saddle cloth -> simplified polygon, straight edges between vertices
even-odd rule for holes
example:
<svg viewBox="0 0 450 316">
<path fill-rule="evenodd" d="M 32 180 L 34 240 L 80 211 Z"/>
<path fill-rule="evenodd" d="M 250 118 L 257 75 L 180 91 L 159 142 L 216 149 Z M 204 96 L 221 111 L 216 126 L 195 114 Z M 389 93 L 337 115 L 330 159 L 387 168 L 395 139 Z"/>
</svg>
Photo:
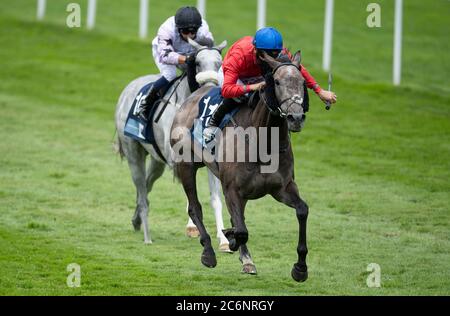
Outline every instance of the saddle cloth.
<svg viewBox="0 0 450 316">
<path fill-rule="evenodd" d="M 149 119 L 147 121 L 143 120 L 139 117 L 137 112 L 140 104 L 147 95 L 153 84 L 153 81 L 143 86 L 135 98 L 128 114 L 124 130 L 124 134 L 136 140 L 141 141 L 147 143 L 152 143 L 154 139 L 152 139 L 153 134 L 150 130 L 152 127 L 152 117 L 155 111 L 153 110 L 157 107 L 155 103 L 151 110 Z"/>
<path fill-rule="evenodd" d="M 198 116 L 194 123 L 193 127 L 191 129 L 191 134 L 195 142 L 202 146 L 202 148 L 206 148 L 209 144 L 205 144 L 203 137 L 203 130 L 208 124 L 214 112 L 223 100 L 220 87 L 214 87 L 205 95 L 199 100 L 198 107 L 199 107 Z M 230 112 L 226 114 L 218 127 L 221 129 L 230 121 L 235 114 L 239 111 L 240 107 L 237 107 Z"/>
</svg>

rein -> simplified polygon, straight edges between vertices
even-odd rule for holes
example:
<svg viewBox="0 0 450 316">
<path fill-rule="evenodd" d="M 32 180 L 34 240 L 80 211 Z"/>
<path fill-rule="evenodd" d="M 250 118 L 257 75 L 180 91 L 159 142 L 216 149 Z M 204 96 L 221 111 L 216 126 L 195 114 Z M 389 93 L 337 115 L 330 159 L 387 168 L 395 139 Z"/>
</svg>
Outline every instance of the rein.
<svg viewBox="0 0 450 316">
<path fill-rule="evenodd" d="M 155 119 L 154 122 L 157 123 L 161 117 L 167 106 L 170 100 L 176 91 L 177 91 L 178 87 L 184 78 L 187 74 L 185 71 L 180 78 L 179 78 L 177 83 L 170 95 L 165 102 L 162 108 Z M 175 104 L 177 101 L 176 99 Z"/>
</svg>

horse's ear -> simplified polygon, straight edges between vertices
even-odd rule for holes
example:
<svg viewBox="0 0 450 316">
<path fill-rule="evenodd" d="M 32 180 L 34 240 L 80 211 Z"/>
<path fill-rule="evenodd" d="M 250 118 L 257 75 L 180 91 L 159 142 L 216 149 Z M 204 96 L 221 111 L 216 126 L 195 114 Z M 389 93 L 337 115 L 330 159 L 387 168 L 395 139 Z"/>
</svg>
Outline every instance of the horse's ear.
<svg viewBox="0 0 450 316">
<path fill-rule="evenodd" d="M 212 40 L 208 38 L 204 37 L 202 38 L 198 38 L 197 37 L 196 42 L 203 47 L 213 48 L 214 44 L 213 40 Z"/>
<path fill-rule="evenodd" d="M 298 68 L 300 66 L 301 60 L 301 52 L 300 50 L 296 52 L 293 58 L 293 61 L 292 61 L 294 65 Z"/>
<path fill-rule="evenodd" d="M 227 42 L 225 39 L 223 42 L 219 44 L 216 48 L 221 52 L 222 52 L 222 50 L 227 46 Z"/>
<path fill-rule="evenodd" d="M 273 69 L 277 67 L 277 66 L 281 64 L 281 63 L 277 61 L 265 52 L 263 51 L 261 51 L 261 53 L 259 56 L 259 57 L 262 61 L 266 63 Z"/>
<path fill-rule="evenodd" d="M 203 49 L 203 46 L 199 44 L 195 41 L 188 37 L 188 43 L 192 46 L 197 50 L 201 49 L 202 47 Z"/>
</svg>

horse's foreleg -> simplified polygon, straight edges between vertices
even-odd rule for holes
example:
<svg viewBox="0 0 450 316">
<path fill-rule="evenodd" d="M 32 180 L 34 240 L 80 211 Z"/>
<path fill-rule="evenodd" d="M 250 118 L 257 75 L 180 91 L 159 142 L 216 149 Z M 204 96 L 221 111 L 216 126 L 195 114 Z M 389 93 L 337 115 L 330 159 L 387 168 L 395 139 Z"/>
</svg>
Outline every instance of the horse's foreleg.
<svg viewBox="0 0 450 316">
<path fill-rule="evenodd" d="M 222 203 L 220 193 L 220 186 L 221 188 L 220 180 L 208 169 L 208 175 L 210 194 L 210 202 L 212 209 L 213 207 L 215 217 L 217 233 L 217 237 L 219 240 L 219 251 L 226 252 L 232 252 L 229 248 L 229 243 L 223 232 L 224 228 L 222 213 Z"/>
<path fill-rule="evenodd" d="M 178 175 L 188 199 L 188 212 L 190 217 L 199 230 L 200 236 L 200 242 L 204 249 L 201 258 L 201 263 L 208 267 L 215 267 L 217 263 L 215 253 L 211 245 L 211 239 L 203 223 L 202 207 L 198 199 L 196 187 L 196 172 L 197 170 L 193 163 L 189 163 L 181 162 L 176 165 Z"/>
<path fill-rule="evenodd" d="M 199 236 L 200 234 L 196 226 L 192 220 L 189 216 L 189 200 L 187 200 L 186 211 L 188 214 L 188 222 L 186 226 L 186 235 L 191 238 L 195 238 Z"/>
<path fill-rule="evenodd" d="M 291 181 L 284 190 L 279 191 L 278 193 L 273 195 L 275 199 L 291 207 L 295 208 L 297 217 L 299 224 L 299 237 L 297 250 L 298 256 L 298 261 L 294 265 L 291 274 L 294 279 L 299 282 L 302 282 L 306 280 L 308 276 L 306 261 L 306 257 L 308 252 L 307 245 L 306 235 L 306 231 L 308 212 L 308 207 L 306 203 L 300 198 L 297 186 L 296 186 L 295 182 Z"/>
</svg>

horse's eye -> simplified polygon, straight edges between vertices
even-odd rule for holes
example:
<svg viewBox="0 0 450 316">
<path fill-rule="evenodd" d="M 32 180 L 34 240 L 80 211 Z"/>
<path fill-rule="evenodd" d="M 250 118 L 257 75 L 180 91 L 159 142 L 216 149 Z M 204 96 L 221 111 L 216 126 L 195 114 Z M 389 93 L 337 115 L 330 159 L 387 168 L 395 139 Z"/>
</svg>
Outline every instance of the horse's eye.
<svg viewBox="0 0 450 316">
<path fill-rule="evenodd" d="M 281 85 L 280 84 L 279 80 L 275 80 L 275 84 L 277 85 Z"/>
</svg>

